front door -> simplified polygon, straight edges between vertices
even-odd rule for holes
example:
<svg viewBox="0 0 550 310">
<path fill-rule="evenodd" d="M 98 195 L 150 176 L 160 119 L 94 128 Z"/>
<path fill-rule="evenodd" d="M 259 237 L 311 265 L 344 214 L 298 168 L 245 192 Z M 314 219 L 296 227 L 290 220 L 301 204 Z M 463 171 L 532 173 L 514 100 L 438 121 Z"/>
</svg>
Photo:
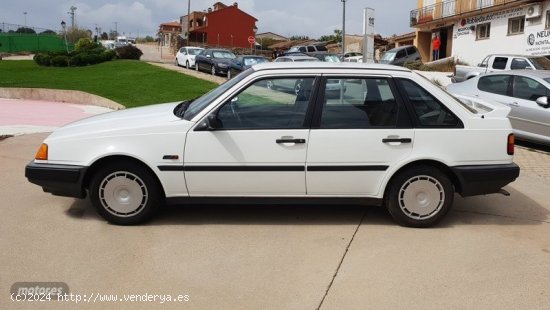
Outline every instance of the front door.
<svg viewBox="0 0 550 310">
<path fill-rule="evenodd" d="M 306 154 L 309 137 L 309 109 L 315 77 L 287 77 L 273 81 L 262 80 L 254 82 L 229 100 L 210 115 L 210 130 L 193 130 L 188 133 L 185 150 L 185 176 L 190 196 L 298 196 L 306 194 L 305 168 Z M 295 84 L 299 80 L 302 86 L 300 92 L 267 87 L 268 84 Z"/>
<path fill-rule="evenodd" d="M 344 77 L 331 77 L 325 80 L 324 94 L 321 111 L 314 118 L 314 125 L 310 134 L 307 158 L 307 194 L 313 196 L 332 195 L 355 196 L 375 196 L 381 191 L 381 183 L 390 167 L 405 158 L 411 152 L 414 139 L 414 131 L 411 126 L 400 126 L 399 124 L 407 123 L 403 118 L 406 112 L 397 98 L 392 78 L 381 76 L 364 78 Z"/>
<path fill-rule="evenodd" d="M 510 98 L 509 104 L 512 110 L 509 115 L 512 126 L 519 134 L 530 133 L 548 138 L 550 135 L 550 110 L 537 105 L 536 100 L 541 97 L 550 96 L 550 91 L 544 85 L 533 79 L 515 75 L 513 83 L 513 98 Z"/>
</svg>

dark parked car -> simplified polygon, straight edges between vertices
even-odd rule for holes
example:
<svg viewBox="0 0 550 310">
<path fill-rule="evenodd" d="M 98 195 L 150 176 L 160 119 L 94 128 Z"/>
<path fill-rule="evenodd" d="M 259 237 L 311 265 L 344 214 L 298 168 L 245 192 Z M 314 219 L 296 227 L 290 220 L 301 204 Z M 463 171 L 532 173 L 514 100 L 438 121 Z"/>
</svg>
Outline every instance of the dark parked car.
<svg viewBox="0 0 550 310">
<path fill-rule="evenodd" d="M 226 75 L 231 61 L 236 58 L 235 54 L 228 50 L 224 49 L 205 49 L 199 54 L 195 58 L 195 67 L 196 71 L 202 71 L 209 72 L 213 75 L 220 74 Z"/>
<path fill-rule="evenodd" d="M 256 64 L 261 63 L 268 62 L 268 59 L 262 56 L 250 55 L 243 55 L 233 59 L 229 65 L 229 68 L 227 72 L 227 78 L 230 79 L 234 76 Z"/>
<path fill-rule="evenodd" d="M 403 46 L 392 49 L 384 53 L 381 59 L 380 58 L 380 63 L 384 64 L 388 64 L 402 66 L 407 62 L 409 62 L 421 60 L 421 56 L 416 47 L 412 45 Z"/>
</svg>

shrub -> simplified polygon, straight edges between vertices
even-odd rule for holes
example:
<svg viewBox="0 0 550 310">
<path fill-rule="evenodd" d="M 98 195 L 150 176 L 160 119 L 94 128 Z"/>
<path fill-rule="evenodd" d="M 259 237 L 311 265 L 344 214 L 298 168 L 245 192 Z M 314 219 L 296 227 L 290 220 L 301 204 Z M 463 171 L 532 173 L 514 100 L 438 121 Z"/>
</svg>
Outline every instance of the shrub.
<svg viewBox="0 0 550 310">
<path fill-rule="evenodd" d="M 51 64 L 52 66 L 61 67 L 65 67 L 69 65 L 69 60 L 68 56 L 63 55 L 59 55 L 51 58 Z"/>
<path fill-rule="evenodd" d="M 104 50 L 101 54 L 103 61 L 109 61 L 115 58 L 116 56 L 116 52 L 113 50 Z"/>
<path fill-rule="evenodd" d="M 75 51 L 79 52 L 90 51 L 100 47 L 97 43 L 92 40 L 88 38 L 80 38 L 76 44 L 75 47 Z"/>
<path fill-rule="evenodd" d="M 433 71 L 433 69 L 432 68 L 427 66 L 421 61 L 412 61 L 410 62 L 406 62 L 403 66 L 411 70 L 428 71 Z"/>
<path fill-rule="evenodd" d="M 143 54 L 141 50 L 136 47 L 132 45 L 124 45 L 126 46 L 119 47 L 115 49 L 117 57 L 121 59 L 130 59 L 139 60 L 140 58 Z"/>
<path fill-rule="evenodd" d="M 36 54 L 33 58 L 35 62 L 39 65 L 44 66 L 50 66 L 51 64 L 51 56 L 47 54 L 42 54 L 38 53 L 40 54 Z"/>
</svg>

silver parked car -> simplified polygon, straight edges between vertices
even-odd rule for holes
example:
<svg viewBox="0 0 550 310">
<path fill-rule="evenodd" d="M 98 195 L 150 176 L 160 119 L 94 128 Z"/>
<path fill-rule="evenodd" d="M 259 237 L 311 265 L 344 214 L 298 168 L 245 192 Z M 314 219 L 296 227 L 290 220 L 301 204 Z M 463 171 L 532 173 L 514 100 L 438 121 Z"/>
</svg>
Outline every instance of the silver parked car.
<svg viewBox="0 0 550 310">
<path fill-rule="evenodd" d="M 513 71 L 503 71 L 485 74 L 457 84 L 452 84 L 447 87 L 448 91 L 453 94 L 462 95 L 479 98 L 488 101 L 501 103 L 511 107 L 511 111 L 509 117 L 516 136 L 521 139 L 543 144 L 550 145 L 550 105 L 549 101 L 550 91 L 550 71 L 515 70 Z"/>
</svg>

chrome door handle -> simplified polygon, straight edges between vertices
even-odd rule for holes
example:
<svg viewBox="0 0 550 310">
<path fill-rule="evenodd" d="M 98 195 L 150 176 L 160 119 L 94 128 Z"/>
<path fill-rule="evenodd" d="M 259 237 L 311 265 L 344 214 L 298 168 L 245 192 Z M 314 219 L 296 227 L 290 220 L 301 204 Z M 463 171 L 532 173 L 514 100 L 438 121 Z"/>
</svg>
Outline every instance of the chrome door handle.
<svg viewBox="0 0 550 310">
<path fill-rule="evenodd" d="M 284 138 L 281 138 L 276 140 L 276 143 L 280 144 L 285 143 L 291 143 L 302 144 L 306 142 L 306 140 L 304 139 L 285 138 Z"/>
<path fill-rule="evenodd" d="M 411 143 L 412 141 L 412 139 L 410 138 L 388 138 L 390 137 L 382 139 L 383 144 L 384 143 L 403 143 Z"/>
</svg>

